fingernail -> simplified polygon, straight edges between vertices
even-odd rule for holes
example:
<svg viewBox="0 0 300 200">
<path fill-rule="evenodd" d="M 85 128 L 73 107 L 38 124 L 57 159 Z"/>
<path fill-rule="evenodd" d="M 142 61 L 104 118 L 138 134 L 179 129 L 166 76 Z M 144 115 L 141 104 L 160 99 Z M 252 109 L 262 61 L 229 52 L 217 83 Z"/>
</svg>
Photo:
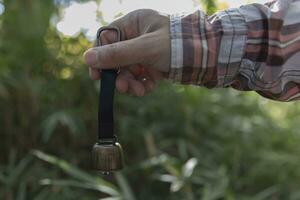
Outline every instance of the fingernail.
<svg viewBox="0 0 300 200">
<path fill-rule="evenodd" d="M 97 62 L 97 51 L 92 49 L 88 50 L 84 53 L 84 55 L 85 63 L 90 66 L 92 66 L 96 64 Z"/>
</svg>

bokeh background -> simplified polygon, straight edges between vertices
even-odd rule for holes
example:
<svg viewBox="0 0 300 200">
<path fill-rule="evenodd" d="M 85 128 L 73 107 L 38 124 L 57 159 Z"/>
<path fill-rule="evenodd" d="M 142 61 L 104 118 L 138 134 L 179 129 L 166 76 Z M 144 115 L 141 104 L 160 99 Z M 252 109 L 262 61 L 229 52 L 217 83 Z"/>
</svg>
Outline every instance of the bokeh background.
<svg viewBox="0 0 300 200">
<path fill-rule="evenodd" d="M 91 171 L 91 147 L 96 142 L 97 126 L 97 98 L 99 91 L 98 82 L 89 80 L 87 68 L 83 63 L 82 53 L 92 45 L 96 31 L 99 27 L 132 10 L 139 8 L 150 8 L 169 13 L 189 11 L 197 6 L 211 14 L 218 10 L 250 2 L 249 1 L 177 0 L 99 0 L 95 1 L 47 0 L 0 0 L 0 176 L 0 199 L 9 200 L 66 200 L 70 199 L 143 200 L 196 200 L 296 200 L 300 199 L 300 134 L 299 130 L 300 112 L 299 103 L 280 103 L 267 100 L 252 92 L 243 93 L 229 89 L 216 89 L 210 90 L 194 86 L 183 86 L 161 81 L 154 92 L 144 97 L 133 97 L 116 94 L 116 128 L 125 151 L 126 167 L 122 171 L 106 176 Z"/>
</svg>

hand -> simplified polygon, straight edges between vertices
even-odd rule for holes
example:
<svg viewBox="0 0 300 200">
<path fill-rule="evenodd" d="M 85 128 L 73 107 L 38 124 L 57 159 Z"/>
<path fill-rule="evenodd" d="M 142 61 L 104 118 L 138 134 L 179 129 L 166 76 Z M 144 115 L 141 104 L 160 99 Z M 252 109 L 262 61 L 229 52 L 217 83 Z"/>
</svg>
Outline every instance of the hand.
<svg viewBox="0 0 300 200">
<path fill-rule="evenodd" d="M 110 25 L 118 27 L 121 31 L 122 37 L 121 42 L 110 44 L 109 43 L 116 41 L 116 36 L 110 31 L 103 31 L 101 35 L 101 40 L 108 44 L 104 46 L 91 48 L 85 52 L 84 56 L 86 64 L 89 66 L 90 76 L 93 80 L 98 80 L 101 76 L 101 69 L 117 69 L 121 66 L 121 69 L 116 81 L 117 90 L 123 93 L 127 93 L 138 96 L 142 96 L 147 92 L 153 90 L 156 80 L 163 79 L 165 74 L 169 71 L 170 63 L 170 42 L 169 17 L 161 14 L 153 10 L 144 9 L 134 11 L 119 19 L 111 23 Z"/>
</svg>

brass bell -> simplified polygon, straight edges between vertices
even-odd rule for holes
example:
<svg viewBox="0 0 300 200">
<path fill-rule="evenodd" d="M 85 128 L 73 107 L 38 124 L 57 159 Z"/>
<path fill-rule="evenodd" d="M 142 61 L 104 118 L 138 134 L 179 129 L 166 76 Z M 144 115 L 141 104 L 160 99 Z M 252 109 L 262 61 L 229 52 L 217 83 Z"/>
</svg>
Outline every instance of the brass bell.
<svg viewBox="0 0 300 200">
<path fill-rule="evenodd" d="M 117 139 L 106 139 L 101 141 L 100 141 L 93 146 L 92 154 L 93 158 L 93 168 L 98 171 L 100 171 L 104 173 L 110 173 L 108 172 L 119 170 L 123 168 L 123 151 L 121 145 L 115 140 Z"/>
</svg>

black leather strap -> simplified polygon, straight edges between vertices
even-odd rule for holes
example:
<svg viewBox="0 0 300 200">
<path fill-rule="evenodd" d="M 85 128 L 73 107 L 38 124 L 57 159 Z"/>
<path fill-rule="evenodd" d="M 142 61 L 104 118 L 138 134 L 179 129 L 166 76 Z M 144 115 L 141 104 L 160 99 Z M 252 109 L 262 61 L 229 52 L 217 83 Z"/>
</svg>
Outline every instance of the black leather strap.
<svg viewBox="0 0 300 200">
<path fill-rule="evenodd" d="M 113 105 L 114 100 L 115 84 L 118 72 L 117 71 L 119 70 L 102 70 L 101 73 L 100 92 L 99 99 L 98 122 L 98 136 L 99 142 L 106 142 L 115 141 L 114 128 Z M 102 32 L 106 30 L 110 31 L 114 31 L 116 32 L 118 37 L 116 42 L 120 41 L 121 39 L 121 35 L 120 30 L 116 27 L 103 27 L 98 30 L 97 37 L 97 46 L 101 46 L 102 45 L 100 36 Z"/>
<path fill-rule="evenodd" d="M 114 136 L 114 129 L 113 108 L 114 95 L 115 85 L 115 81 L 117 76 L 117 72 L 114 70 L 103 70 L 101 73 L 101 81 L 100 85 L 101 91 L 100 89 L 99 104 L 98 118 L 99 122 L 99 140 L 107 138 L 113 138 Z"/>
</svg>

